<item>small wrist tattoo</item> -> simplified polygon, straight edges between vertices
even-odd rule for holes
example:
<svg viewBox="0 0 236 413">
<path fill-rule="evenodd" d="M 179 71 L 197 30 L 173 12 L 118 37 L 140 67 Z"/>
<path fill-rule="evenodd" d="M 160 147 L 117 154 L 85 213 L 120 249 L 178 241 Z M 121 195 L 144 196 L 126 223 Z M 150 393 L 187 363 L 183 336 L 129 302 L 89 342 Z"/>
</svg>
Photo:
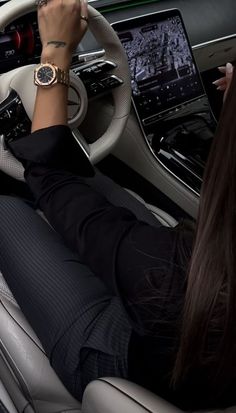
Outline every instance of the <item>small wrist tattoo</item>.
<svg viewBox="0 0 236 413">
<path fill-rule="evenodd" d="M 47 42 L 47 46 L 52 45 L 54 45 L 55 48 L 62 48 L 66 46 L 66 43 L 62 41 L 53 41 L 55 40 Z"/>
</svg>

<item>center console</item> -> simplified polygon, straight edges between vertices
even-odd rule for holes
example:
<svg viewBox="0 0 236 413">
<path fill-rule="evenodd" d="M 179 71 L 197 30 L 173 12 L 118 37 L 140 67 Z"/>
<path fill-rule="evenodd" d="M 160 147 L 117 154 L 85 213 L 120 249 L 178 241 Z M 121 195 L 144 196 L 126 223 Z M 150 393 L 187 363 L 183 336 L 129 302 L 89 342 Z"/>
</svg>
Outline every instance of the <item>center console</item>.
<svg viewBox="0 0 236 413">
<path fill-rule="evenodd" d="M 145 139 L 151 151 L 156 158 L 170 173 L 196 193 L 199 195 L 205 166 L 216 127 L 216 122 L 213 115 L 198 71 L 180 12 L 174 8 L 167 11 L 151 14 L 115 23 L 113 27 L 117 33 L 126 51 L 130 67 L 133 104 Z"/>
</svg>

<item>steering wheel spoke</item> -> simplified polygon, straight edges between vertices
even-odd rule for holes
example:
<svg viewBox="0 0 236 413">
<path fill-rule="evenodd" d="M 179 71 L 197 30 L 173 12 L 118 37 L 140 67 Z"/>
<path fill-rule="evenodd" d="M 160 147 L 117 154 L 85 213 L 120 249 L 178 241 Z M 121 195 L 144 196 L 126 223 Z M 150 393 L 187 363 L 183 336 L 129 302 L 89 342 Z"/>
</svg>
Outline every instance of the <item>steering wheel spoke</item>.
<svg viewBox="0 0 236 413">
<path fill-rule="evenodd" d="M 20 98 L 16 91 L 11 90 L 7 98 L 0 103 L 0 114 L 1 134 L 4 138 L 4 142 L 8 142 L 12 140 L 17 139 L 30 133 L 31 122 L 26 113 Z"/>
<path fill-rule="evenodd" d="M 0 102 L 0 116 L 1 116 L 6 112 L 12 108 L 12 106 L 20 100 L 16 92 L 12 90 L 11 90 L 9 94 L 5 99 Z"/>
<path fill-rule="evenodd" d="M 81 149 L 85 154 L 88 158 L 89 160 L 90 156 L 90 146 L 87 142 L 86 140 L 78 129 L 74 129 L 72 132 L 74 138 L 80 147 Z"/>
</svg>

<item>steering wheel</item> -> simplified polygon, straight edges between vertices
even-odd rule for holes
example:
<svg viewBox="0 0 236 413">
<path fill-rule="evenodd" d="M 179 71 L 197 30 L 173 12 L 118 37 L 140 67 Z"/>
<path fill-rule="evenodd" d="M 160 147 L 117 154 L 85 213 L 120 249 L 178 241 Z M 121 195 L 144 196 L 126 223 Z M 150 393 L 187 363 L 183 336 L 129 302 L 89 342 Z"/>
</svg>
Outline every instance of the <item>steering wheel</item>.
<svg viewBox="0 0 236 413">
<path fill-rule="evenodd" d="M 87 110 L 88 100 L 86 90 L 80 78 L 71 71 L 71 89 L 76 92 L 79 97 L 80 105 L 79 110 L 73 118 L 68 120 L 68 124 L 75 133 L 75 136 L 87 154 L 91 162 L 95 163 L 102 159 L 109 154 L 119 139 L 123 132 L 129 115 L 131 98 L 130 77 L 127 57 L 118 37 L 105 18 L 96 10 L 92 7 L 88 5 L 89 28 L 97 41 L 101 45 L 105 51 L 104 59 L 115 63 L 114 74 L 122 80 L 123 84 L 116 88 L 112 91 L 114 106 L 113 116 L 108 127 L 103 135 L 95 142 L 88 145 L 80 133 L 76 133 L 77 128 L 84 118 Z M 33 110 L 36 94 L 36 87 L 33 82 L 33 75 L 35 64 L 18 68 L 4 74 L 0 78 L 0 110 L 3 108 L 11 92 L 15 90 L 20 98 L 28 117 L 32 120 Z M 15 20 L 31 12 L 36 10 L 35 0 L 13 0 L 0 7 L 0 30 L 4 30 L 5 27 Z"/>
</svg>

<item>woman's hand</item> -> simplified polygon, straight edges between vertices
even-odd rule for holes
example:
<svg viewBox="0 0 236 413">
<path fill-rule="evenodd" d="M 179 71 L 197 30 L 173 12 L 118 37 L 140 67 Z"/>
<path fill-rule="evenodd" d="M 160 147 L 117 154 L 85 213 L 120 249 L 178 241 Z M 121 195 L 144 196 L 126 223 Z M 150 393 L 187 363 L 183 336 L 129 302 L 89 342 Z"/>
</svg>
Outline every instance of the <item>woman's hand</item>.
<svg viewBox="0 0 236 413">
<path fill-rule="evenodd" d="M 53 63 L 64 71 L 69 70 L 73 51 L 81 40 L 87 28 L 87 5 L 86 0 L 47 0 L 45 5 L 39 6 L 38 13 L 38 24 L 43 48 L 41 58 L 41 63 Z M 51 87 L 47 88 L 38 87 L 32 123 L 32 132 L 44 128 L 50 127 L 56 125 L 67 125 L 68 107 L 67 109 L 68 87 L 62 84 L 57 83 Z"/>
<path fill-rule="evenodd" d="M 217 68 L 219 69 L 219 70 L 224 76 L 212 83 L 217 87 L 217 90 L 225 92 L 224 93 L 224 95 L 223 100 L 225 101 L 228 91 L 230 87 L 233 75 L 234 66 L 230 63 L 227 63 L 227 65 L 222 67 Z"/>
<path fill-rule="evenodd" d="M 81 40 L 87 28 L 87 23 L 81 16 L 87 17 L 88 13 L 86 0 L 48 0 L 48 3 L 38 8 L 38 21 L 39 29 L 42 45 L 42 62 L 52 62 L 62 69 L 69 69 L 70 64 L 73 51 Z"/>
</svg>

